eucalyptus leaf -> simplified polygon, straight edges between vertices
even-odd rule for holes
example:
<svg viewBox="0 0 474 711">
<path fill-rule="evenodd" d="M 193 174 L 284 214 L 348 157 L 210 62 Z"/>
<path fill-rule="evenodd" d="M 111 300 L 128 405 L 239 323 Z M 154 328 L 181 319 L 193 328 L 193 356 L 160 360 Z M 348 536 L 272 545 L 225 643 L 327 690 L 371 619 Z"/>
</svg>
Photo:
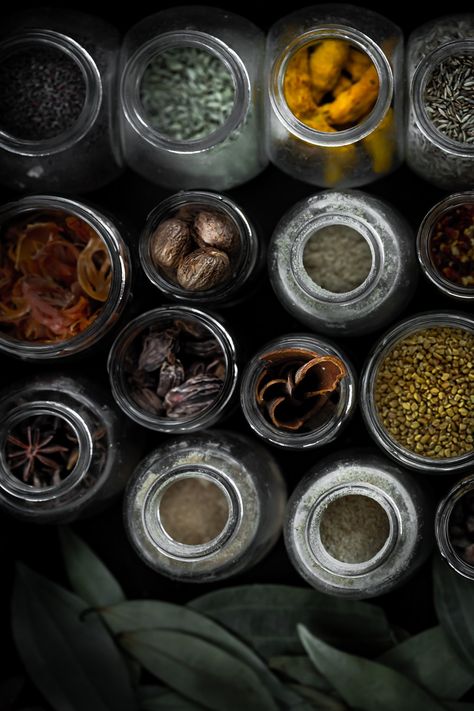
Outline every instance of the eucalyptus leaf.
<svg viewBox="0 0 474 711">
<path fill-rule="evenodd" d="M 402 674 L 379 663 L 339 651 L 311 634 L 304 626 L 299 625 L 298 630 L 302 643 L 311 660 L 319 671 L 323 673 L 343 699 L 349 706 L 369 711 L 401 711 L 446 711 L 445 707 L 424 690 Z"/>
<path fill-rule="evenodd" d="M 266 584 L 234 587 L 206 594 L 190 602 L 188 606 L 216 620 L 251 644 L 265 658 L 283 655 L 302 654 L 303 650 L 296 632 L 296 624 L 303 623 L 327 642 L 336 646 L 370 656 L 380 654 L 396 644 L 397 639 L 382 609 L 368 603 L 331 597 L 310 589 Z"/>
<path fill-rule="evenodd" d="M 434 594 L 435 606 L 439 621 L 453 648 L 466 668 L 474 675 L 474 627 L 473 623 L 474 601 L 474 584 L 456 573 L 442 560 L 440 556 L 436 556 L 434 560 Z"/>
<path fill-rule="evenodd" d="M 168 689 L 162 689 L 158 687 L 158 692 L 155 690 L 154 694 L 150 693 L 152 688 L 150 685 L 150 692 L 144 695 L 140 703 L 140 711 L 202 711 L 206 708 L 190 700 L 185 698 L 177 693 Z"/>
<path fill-rule="evenodd" d="M 443 701 L 444 705 L 448 711 L 474 711 L 474 703 L 469 702 L 449 701 Z"/>
<path fill-rule="evenodd" d="M 25 678 L 20 676 L 16 676 L 0 681 L 0 709 L 7 708 L 14 703 L 20 694 L 25 684 Z"/>
<path fill-rule="evenodd" d="M 88 611 L 88 605 L 75 595 L 19 564 L 15 581 L 12 602 L 12 620 L 14 641 L 27 672 L 53 708 L 60 711 L 135 711 L 136 705 L 123 660 L 102 622 L 96 613 Z"/>
<path fill-rule="evenodd" d="M 261 682 L 257 673 L 244 663 L 221 648 L 190 634 L 162 629 L 154 629 L 121 634 L 121 644 L 133 656 L 152 674 L 169 686 L 193 701 L 215 711 L 242 711 L 242 709 L 259 709 L 259 711 L 277 711 L 278 707 L 267 688 Z"/>
<path fill-rule="evenodd" d="M 69 580 L 74 591 L 92 607 L 101 607 L 115 604 L 126 599 L 124 593 L 119 584 L 99 558 L 95 555 L 88 545 L 68 528 L 64 527 L 59 529 L 61 546 L 65 565 Z"/>
<path fill-rule="evenodd" d="M 146 700 L 150 699 L 154 699 L 168 691 L 166 687 L 160 685 L 154 684 L 143 684 L 138 686 L 136 692 L 139 703 Z"/>
<path fill-rule="evenodd" d="M 474 680 L 472 676 L 465 668 L 451 646 L 441 626 L 436 626 L 412 637 L 386 652 L 378 658 L 378 661 L 404 674 L 435 696 L 441 699 L 459 699 L 473 686 Z"/>
<path fill-rule="evenodd" d="M 317 671 L 308 657 L 300 654 L 295 656 L 281 656 L 271 657 L 268 662 L 271 669 L 284 675 L 295 682 L 302 685 L 311 687 L 323 692 L 331 691 L 332 687 L 324 676 Z"/>
<path fill-rule="evenodd" d="M 291 687 L 294 691 L 309 701 L 314 702 L 313 708 L 317 709 L 317 711 L 348 711 L 348 707 L 340 700 L 322 692 L 312 687 L 299 684 L 292 684 Z"/>
</svg>

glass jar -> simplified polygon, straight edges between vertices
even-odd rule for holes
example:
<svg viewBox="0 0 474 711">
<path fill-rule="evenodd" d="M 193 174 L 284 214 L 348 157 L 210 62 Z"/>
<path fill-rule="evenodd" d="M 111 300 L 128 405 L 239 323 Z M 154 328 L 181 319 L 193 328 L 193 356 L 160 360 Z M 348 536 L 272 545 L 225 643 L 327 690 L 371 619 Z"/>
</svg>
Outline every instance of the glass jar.
<svg viewBox="0 0 474 711">
<path fill-rule="evenodd" d="M 463 125 L 472 112 L 472 103 L 467 102 L 461 109 L 458 98 L 468 77 L 465 72 L 458 75 L 453 63 L 456 57 L 474 56 L 474 14 L 468 13 L 447 16 L 425 23 L 410 35 L 407 46 L 407 66 L 409 93 L 406 153 L 407 163 L 413 171 L 429 182 L 444 190 L 471 189 L 474 179 L 474 142 L 467 140 Z M 461 122 L 454 116 L 462 110 Z M 431 84 L 432 78 L 436 85 L 434 89 Z M 427 88 L 429 97 L 427 102 L 426 94 Z"/>
<path fill-rule="evenodd" d="M 283 336 L 268 343 L 252 357 L 243 374 L 241 386 L 241 407 L 247 422 L 256 434 L 267 442 L 280 447 L 292 450 L 310 449 L 322 446 L 334 440 L 341 432 L 353 415 L 356 405 L 356 374 L 352 365 L 345 354 L 335 345 L 318 336 L 298 333 Z M 345 374 L 312 420 L 310 426 L 305 425 L 299 430 L 281 429 L 266 417 L 257 401 L 257 392 L 266 368 L 265 354 L 288 349 L 297 349 L 297 357 L 307 354 L 307 360 L 311 360 L 315 353 L 322 356 L 336 357 L 342 363 Z"/>
<path fill-rule="evenodd" d="M 168 296 L 180 301 L 191 301 L 196 304 L 210 302 L 217 306 L 231 305 L 249 295 L 264 257 L 255 228 L 238 205 L 227 196 L 205 191 L 182 191 L 163 200 L 148 216 L 146 224 L 140 238 L 139 248 L 141 265 L 149 280 Z M 164 222 L 177 217 L 186 230 L 183 220 L 189 227 L 194 247 L 185 248 L 183 257 L 202 246 L 196 241 L 193 219 L 206 214 L 222 217 L 234 236 L 233 242 L 238 241 L 238 245 L 222 246 L 217 233 L 215 243 L 211 242 L 209 246 L 220 251 L 225 248 L 225 254 L 229 256 L 230 266 L 228 270 L 228 277 L 207 288 L 186 288 L 177 282 L 175 266 L 171 275 L 166 267 L 157 266 L 154 254 L 154 239 L 158 227 Z M 167 245 L 163 244 L 162 249 L 168 252 Z"/>
<path fill-rule="evenodd" d="M 417 237 L 417 254 L 422 270 L 427 278 L 444 294 L 461 301 L 468 302 L 474 300 L 474 247 L 470 246 L 472 244 L 470 234 L 473 230 L 474 220 L 474 190 L 450 195 L 439 202 L 427 213 L 420 226 Z M 471 220 L 466 221 L 462 234 L 454 227 L 456 234 L 452 235 L 451 230 L 443 231 L 443 224 L 451 214 L 460 223 L 464 221 L 458 209 L 467 208 L 472 212 Z M 436 264 L 432 240 L 436 235 L 439 239 L 437 248 L 440 264 Z M 446 273 L 452 273 L 454 278 L 448 279 Z M 460 277 L 464 276 L 466 284 Z M 452 242 L 452 250 L 448 248 Z M 469 257 L 469 250 L 473 256 Z M 440 265 L 445 273 L 439 269 Z"/>
<path fill-rule="evenodd" d="M 285 484 L 275 459 L 257 443 L 243 435 L 227 432 L 209 431 L 173 439 L 152 452 L 139 466 L 127 489 L 125 500 L 125 525 L 132 544 L 144 562 L 158 572 L 181 581 L 198 582 L 211 582 L 242 572 L 260 561 L 275 543 L 281 531 L 286 500 Z"/>
<path fill-rule="evenodd" d="M 123 311 L 130 294 L 131 265 L 129 252 L 118 226 L 108 215 L 91 206 L 73 200 L 51 195 L 37 195 L 17 200 L 0 206 L 0 233 L 19 220 L 28 220 L 29 216 L 56 216 L 60 219 L 77 218 L 81 221 L 80 231 L 92 229 L 104 245 L 110 264 L 107 273 L 102 273 L 99 267 L 95 266 L 93 275 L 87 266 L 85 277 L 89 280 L 97 276 L 104 277 L 107 288 L 107 297 L 100 296 L 98 303 L 104 304 L 96 313 L 95 319 L 91 318 L 88 327 L 65 340 L 53 340 L 51 335 L 45 334 L 43 338 L 23 340 L 0 331 L 0 351 L 28 360 L 39 360 L 56 359 L 77 354 L 93 346 L 115 325 Z M 39 288 L 29 298 L 30 310 L 26 315 L 34 313 L 37 322 L 43 326 L 50 324 L 52 328 L 51 333 L 55 333 L 55 319 L 65 311 L 60 307 L 56 308 L 54 297 L 48 302 Z M 76 294 L 74 284 L 68 282 L 69 296 L 76 295 L 80 302 L 86 292 L 82 289 Z M 67 252 L 58 258 L 60 268 L 69 267 Z M 0 312 L 0 325 L 8 323 L 7 315 L 1 314 L 10 310 L 5 306 Z M 45 275 L 51 280 L 51 262 L 45 262 Z M 31 244 L 40 254 L 43 236 L 38 236 L 38 245 Z M 92 237 L 85 235 L 89 240 L 82 252 L 91 249 Z M 58 273 L 58 286 L 64 285 L 63 276 Z M 75 279 L 79 278 L 77 274 L 78 257 L 76 253 Z"/>
<path fill-rule="evenodd" d="M 125 414 L 139 424 L 150 429 L 171 434 L 189 432 L 210 427 L 229 413 L 237 386 L 238 372 L 236 349 L 232 337 L 217 317 L 189 306 L 166 306 L 149 311 L 130 321 L 117 336 L 110 351 L 107 364 L 113 397 Z M 166 335 L 166 341 L 156 345 L 150 344 L 149 339 L 157 333 Z M 142 362 L 145 349 L 151 354 L 152 362 Z M 161 381 L 163 362 L 168 370 Z M 158 363 L 153 361 L 154 353 L 158 353 Z M 169 364 L 176 367 L 170 375 Z M 211 374 L 210 380 L 199 378 Z M 159 390 L 159 402 L 154 398 Z M 189 326 L 183 328 L 183 322 Z"/>
<path fill-rule="evenodd" d="M 453 570 L 469 580 L 474 580 L 474 549 L 472 541 L 473 536 L 472 525 L 472 518 L 474 511 L 474 477 L 471 475 L 456 483 L 440 503 L 437 509 L 435 521 L 435 532 L 437 544 L 441 554 Z"/>
<path fill-rule="evenodd" d="M 133 425 L 121 418 L 108 393 L 91 380 L 59 374 L 44 374 L 12 385 L 2 391 L 0 401 L 2 424 L 0 440 L 0 508 L 21 519 L 41 523 L 66 523 L 92 514 L 106 507 L 122 489 L 141 455 L 142 449 L 140 437 Z M 25 453 L 30 440 L 39 453 L 33 461 L 33 468 L 27 469 L 29 460 Z M 62 476 L 54 471 L 62 462 Z M 19 433 L 23 444 L 18 445 Z"/>
<path fill-rule="evenodd" d="M 324 4 L 301 9 L 283 18 L 273 25 L 268 35 L 266 72 L 268 78 L 266 108 L 267 149 L 271 161 L 293 177 L 321 187 L 351 187 L 366 184 L 394 170 L 402 160 L 403 76 L 403 39 L 401 30 L 389 20 L 374 12 L 351 5 Z M 305 90 L 311 81 L 310 64 L 303 71 L 298 67 L 297 83 L 294 90 L 303 112 L 311 109 L 311 127 L 300 114 L 298 118 L 290 106 L 286 81 L 299 52 L 318 46 L 327 40 L 350 44 L 350 52 L 360 51 L 378 79 L 378 93 L 370 112 L 360 117 L 358 124 L 350 120 L 350 111 L 338 131 L 323 118 L 328 106 L 326 99 L 334 87 L 330 79 L 343 78 L 349 86 L 351 81 L 357 82 L 361 77 L 353 73 L 350 78 L 341 56 L 337 59 L 327 54 L 315 71 L 328 80 L 324 87 L 319 87 L 323 104 L 314 105 L 314 98 L 308 97 L 304 106 Z M 367 95 L 369 88 L 365 87 L 362 94 Z"/>
<path fill-rule="evenodd" d="M 359 335 L 371 332 L 390 322 L 407 304 L 414 292 L 418 272 L 415 253 L 413 232 L 404 218 L 390 205 L 368 194 L 357 191 L 324 191 L 298 202 L 283 216 L 275 229 L 268 251 L 268 260 L 270 279 L 277 297 L 288 312 L 312 330 L 338 336 Z M 330 235 L 331 239 L 321 257 L 326 260 L 325 278 L 331 271 L 334 283 L 328 288 L 323 287 L 312 278 L 304 264 L 307 246 L 318 245 L 314 240 Z M 349 287 L 356 263 L 363 257 L 365 269 Z"/>
<path fill-rule="evenodd" d="M 361 379 L 360 402 L 362 415 L 369 432 L 375 441 L 388 455 L 408 468 L 428 474 L 443 474 L 464 472 L 474 464 L 472 386 L 472 354 L 474 346 L 474 319 L 463 313 L 442 311 L 419 314 L 403 321 L 386 333 L 373 349 L 364 367 Z"/>
<path fill-rule="evenodd" d="M 229 12 L 215 8 L 189 6 L 168 9 L 143 19 L 127 33 L 122 50 L 122 77 L 120 93 L 123 147 L 126 161 L 131 168 L 146 178 L 169 189 L 194 188 L 227 189 L 247 181 L 262 171 L 267 163 L 262 137 L 263 131 L 262 84 L 264 36 L 261 30 L 247 20 Z M 177 110 L 176 121 L 166 118 L 173 110 L 171 91 L 174 87 L 174 73 L 182 70 L 183 51 L 190 52 L 203 64 L 202 57 L 208 55 L 214 68 L 198 74 L 204 85 L 200 93 L 195 88 L 197 61 L 191 61 L 187 72 L 181 76 L 176 75 L 176 81 L 193 93 L 194 103 L 186 109 L 187 96 L 173 98 Z M 165 106 L 157 109 L 157 119 L 145 108 L 143 100 L 147 79 L 147 70 L 159 65 L 161 60 L 167 66 L 158 71 L 155 87 L 171 81 L 167 96 L 163 99 Z M 218 97 L 212 107 L 197 102 L 210 91 L 209 82 L 214 80 L 216 68 L 224 72 L 221 80 L 232 85 L 233 101 L 225 106 L 222 91 L 216 89 Z M 190 111 L 198 111 L 202 114 L 197 114 L 194 123 L 204 126 L 198 133 L 192 131 L 193 126 L 185 123 Z M 149 94 L 146 100 L 158 107 L 156 94 Z M 226 115 L 212 114 L 226 108 Z"/>
<path fill-rule="evenodd" d="M 284 530 L 286 547 L 291 561 L 301 576 L 313 587 L 325 593 L 342 597 L 363 599 L 383 594 L 403 583 L 430 554 L 432 540 L 430 521 L 431 507 L 422 489 L 411 476 L 389 461 L 373 452 L 355 449 L 325 457 L 313 466 L 297 486 L 288 503 Z"/>
<path fill-rule="evenodd" d="M 0 178 L 5 185 L 19 190 L 38 191 L 83 192 L 97 189 L 116 178 L 122 170 L 117 117 L 116 67 L 120 40 L 118 31 L 104 20 L 75 11 L 51 8 L 34 10 L 10 16 L 2 25 L 0 44 L 0 98 L 4 107 L 0 114 L 0 159 L 2 167 Z M 39 112 L 36 104 L 34 120 L 22 122 L 20 113 L 16 119 L 8 100 L 25 104 L 24 114 L 28 115 L 30 93 L 34 95 L 34 71 L 50 82 L 40 100 L 44 111 Z M 50 97 L 55 97 L 50 108 L 55 122 L 51 128 L 45 106 Z M 40 124 L 40 118 L 44 119 L 44 126 Z"/>
</svg>

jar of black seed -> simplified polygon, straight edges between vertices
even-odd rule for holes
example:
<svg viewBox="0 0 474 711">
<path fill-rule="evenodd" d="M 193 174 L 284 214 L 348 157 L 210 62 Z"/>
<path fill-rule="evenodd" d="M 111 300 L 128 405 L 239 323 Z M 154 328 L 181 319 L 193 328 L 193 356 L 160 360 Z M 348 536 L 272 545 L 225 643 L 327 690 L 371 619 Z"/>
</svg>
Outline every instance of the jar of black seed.
<svg viewBox="0 0 474 711">
<path fill-rule="evenodd" d="M 171 434 L 195 431 L 212 425 L 228 414 L 232 406 L 237 384 L 238 370 L 235 344 L 227 329 L 217 317 L 189 306 L 166 306 L 149 311 L 130 321 L 118 335 L 113 344 L 108 357 L 108 370 L 113 396 L 125 414 L 139 424 L 150 429 Z"/>
<path fill-rule="evenodd" d="M 474 318 L 460 312 L 441 311 L 418 314 L 399 323 L 381 338 L 372 351 L 364 367 L 361 379 L 360 404 L 363 417 L 370 434 L 378 445 L 396 461 L 413 470 L 433 475 L 468 472 L 474 465 Z"/>
<path fill-rule="evenodd" d="M 409 38 L 407 49 L 407 64 L 409 91 L 407 139 L 406 149 L 408 165 L 420 176 L 442 189 L 450 190 L 471 188 L 474 180 L 474 14 L 469 13 L 444 17 L 426 23 L 413 32 Z"/>
<path fill-rule="evenodd" d="M 309 584 L 325 593 L 348 598 L 362 599 L 384 594 L 403 583 L 422 564 L 429 554 L 432 546 L 432 506 L 419 485 L 408 473 L 376 453 L 362 450 L 349 450 L 343 454 L 330 455 L 311 468 L 295 489 L 288 503 L 284 530 L 286 547 L 291 561 L 299 573 Z"/>
<path fill-rule="evenodd" d="M 111 502 L 121 491 L 142 453 L 140 436 L 133 426 L 121 417 L 110 395 L 95 383 L 85 378 L 58 374 L 51 374 L 28 379 L 10 386 L 0 394 L 0 415 L 2 423 L 0 438 L 0 508 L 18 518 L 39 523 L 66 523 L 95 513 Z"/>
<path fill-rule="evenodd" d="M 340 348 L 320 337 L 310 334 L 289 334 L 268 343 L 251 358 L 243 374 L 241 386 L 241 404 L 244 415 L 253 431 L 265 441 L 279 447 L 291 450 L 311 449 L 323 446 L 337 438 L 351 419 L 356 405 L 356 375 L 352 365 Z"/>
<path fill-rule="evenodd" d="M 129 31 L 123 44 L 121 64 L 122 72 L 120 95 L 123 149 L 126 161 L 131 168 L 150 180 L 167 188 L 208 188 L 216 190 L 228 189 L 247 181 L 262 171 L 267 164 L 263 136 L 262 97 L 264 38 L 263 32 L 249 21 L 232 13 L 214 8 L 188 6 L 165 10 L 142 20 Z"/>
<path fill-rule="evenodd" d="M 457 483 L 447 494 L 439 504 L 436 514 L 435 525 L 436 540 L 441 554 L 453 570 L 469 580 L 474 580 L 474 477 L 470 475 Z"/>
<path fill-rule="evenodd" d="M 212 582 L 240 573 L 259 562 L 275 543 L 281 531 L 286 500 L 286 488 L 276 460 L 259 444 L 240 434 L 221 431 L 207 431 L 174 438 L 151 453 L 138 467 L 127 488 L 124 505 L 126 530 L 133 546 L 145 563 L 158 572 L 184 582 Z"/>
<path fill-rule="evenodd" d="M 268 250 L 268 265 L 270 278 L 274 291 L 285 309 L 305 325 L 315 331 L 340 336 L 361 335 L 375 330 L 390 322 L 406 306 L 414 291 L 418 274 L 412 229 L 402 215 L 387 203 L 362 191 L 323 191 L 299 202 L 282 217 L 275 229 Z"/>
<path fill-rule="evenodd" d="M 216 193 L 195 190 L 179 192 L 164 200 L 149 214 L 140 238 L 139 249 L 141 264 L 149 280 L 165 294 L 177 300 L 192 302 L 196 304 L 208 302 L 216 306 L 228 306 L 250 296 L 259 270 L 263 265 L 264 254 L 254 227 L 240 207 L 229 197 Z"/>
<path fill-rule="evenodd" d="M 0 180 L 9 187 L 21 190 L 38 191 L 83 192 L 97 189 L 117 177 L 123 168 L 119 143 L 116 99 L 117 93 L 117 59 L 120 39 L 118 31 L 103 20 L 75 11 L 55 8 L 31 11 L 13 16 L 2 23 L 0 46 Z"/>
</svg>

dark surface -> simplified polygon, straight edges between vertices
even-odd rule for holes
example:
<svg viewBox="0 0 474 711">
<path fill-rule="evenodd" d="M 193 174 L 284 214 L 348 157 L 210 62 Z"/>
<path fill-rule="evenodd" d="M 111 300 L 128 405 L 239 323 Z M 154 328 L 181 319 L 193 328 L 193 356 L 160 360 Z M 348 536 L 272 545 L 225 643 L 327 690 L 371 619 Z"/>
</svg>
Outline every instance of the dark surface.
<svg viewBox="0 0 474 711">
<path fill-rule="evenodd" d="M 113 508 L 91 519 L 75 524 L 74 528 L 93 548 L 118 578 L 129 597 L 156 597 L 177 602 L 185 602 L 193 597 L 221 586 L 260 582 L 305 585 L 288 561 L 282 541 L 254 570 L 218 585 L 195 585 L 172 582 L 152 572 L 136 556 L 126 539 L 122 524 L 121 502 L 117 502 Z M 60 581 L 65 581 L 55 527 L 25 525 L 0 514 L 0 552 L 4 571 L 1 587 L 0 639 L 5 661 L 0 677 L 4 678 L 20 671 L 20 665 L 11 641 L 8 610 L 15 560 L 22 560 L 36 570 Z M 273 294 L 265 270 L 261 275 L 258 289 L 250 301 L 222 312 L 243 351 L 243 360 L 268 340 L 285 333 L 306 330 L 282 309 Z M 270 165 L 257 179 L 229 192 L 255 222 L 263 240 L 267 242 L 279 218 L 297 201 L 315 192 L 316 188 L 296 181 Z M 149 210 L 170 193 L 126 171 L 122 177 L 107 187 L 84 197 L 123 219 L 130 228 L 132 249 Z M 403 588 L 377 600 L 387 611 L 391 621 L 415 632 L 433 624 L 435 620 L 432 602 L 430 566 L 427 562 Z M 415 176 L 404 166 L 394 174 L 369 186 L 368 191 L 390 202 L 402 212 L 416 231 L 423 216 L 444 194 Z M 337 443 L 306 454 L 274 452 L 282 466 L 290 492 L 304 472 L 326 454 L 350 446 L 366 446 L 372 444 L 358 413 Z M 402 317 L 424 310 L 454 309 L 469 311 L 437 293 L 421 276 L 417 292 Z M 77 8 L 108 17 L 123 30 L 148 13 L 169 6 L 165 3 L 152 7 L 135 2 L 113 17 L 95 3 L 75 3 Z M 137 269 L 135 273 L 134 300 L 125 318 L 165 303 L 157 289 L 149 287 L 143 274 Z M 63 369 L 71 373 L 76 369 L 86 370 L 100 381 L 107 382 L 105 363 L 110 337 L 101 345 L 100 356 L 96 354 L 65 365 Z M 338 339 L 339 343 L 353 361 L 359 373 L 367 353 L 381 334 L 375 333 L 361 339 Z M 418 14 L 407 16 L 406 11 L 396 4 L 381 8 L 373 2 L 372 9 L 379 9 L 409 32 L 427 18 Z M 38 369 L 1 356 L 0 385 L 22 378 Z M 266 30 L 282 13 L 271 7 L 263 18 L 244 6 L 226 2 L 225 7 L 246 15 Z M 453 484 L 456 477 L 423 478 L 423 482 L 437 499 Z M 239 411 L 221 426 L 251 434 Z M 148 451 L 159 443 L 161 436 L 150 431 L 147 438 Z M 4 189 L 0 194 L 2 203 L 16 196 Z M 450 7 L 453 12 L 468 10 L 468 2 Z"/>
</svg>

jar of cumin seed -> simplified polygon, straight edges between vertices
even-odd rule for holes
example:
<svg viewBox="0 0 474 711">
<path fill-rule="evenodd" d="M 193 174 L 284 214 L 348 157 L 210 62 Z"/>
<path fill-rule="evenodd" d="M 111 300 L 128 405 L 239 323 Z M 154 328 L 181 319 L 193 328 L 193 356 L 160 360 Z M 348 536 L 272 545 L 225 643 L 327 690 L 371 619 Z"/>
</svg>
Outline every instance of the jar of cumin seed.
<svg viewBox="0 0 474 711">
<path fill-rule="evenodd" d="M 124 41 L 121 58 L 121 83 L 120 92 L 122 140 L 126 161 L 131 168 L 153 182 L 171 189 L 192 188 L 227 189 L 245 182 L 261 172 L 267 163 L 263 138 L 262 93 L 264 42 L 264 33 L 249 21 L 235 14 L 215 8 L 186 6 L 168 9 L 145 18 L 129 30 Z"/>
</svg>

